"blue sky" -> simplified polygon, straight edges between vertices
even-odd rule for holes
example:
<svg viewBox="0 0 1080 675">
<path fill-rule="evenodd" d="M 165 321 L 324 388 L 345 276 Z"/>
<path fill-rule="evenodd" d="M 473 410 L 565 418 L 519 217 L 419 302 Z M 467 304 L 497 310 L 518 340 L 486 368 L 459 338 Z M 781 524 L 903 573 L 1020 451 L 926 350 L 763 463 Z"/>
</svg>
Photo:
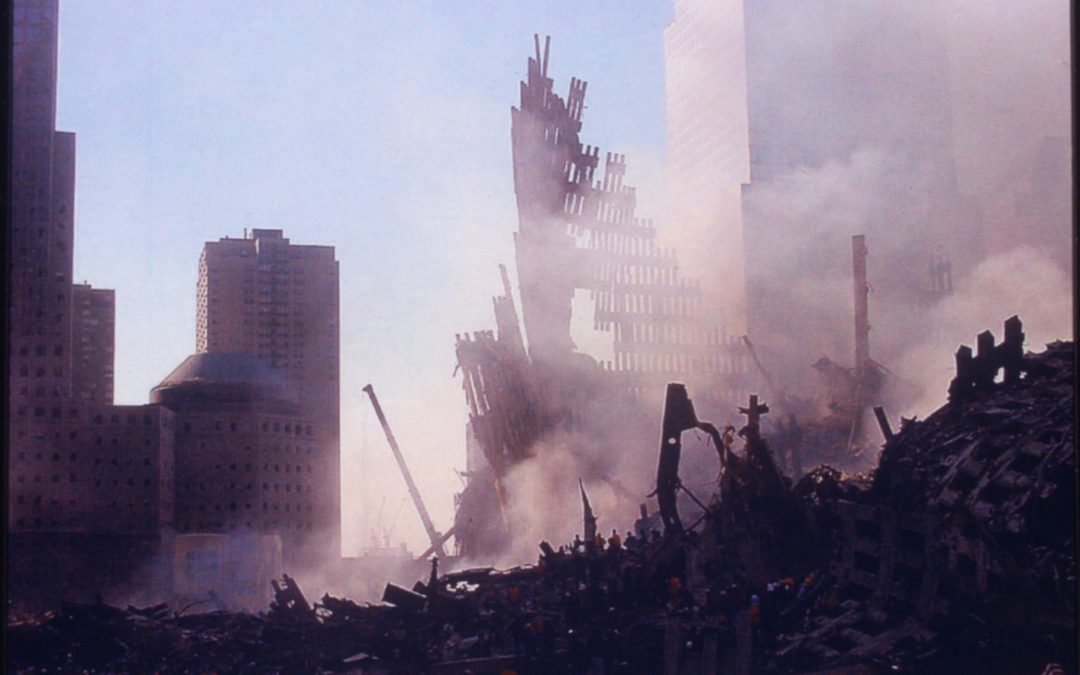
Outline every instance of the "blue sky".
<svg viewBox="0 0 1080 675">
<path fill-rule="evenodd" d="M 552 35 L 550 74 L 563 94 L 572 75 L 589 81 L 583 141 L 628 154 L 628 183 L 639 186 L 639 214 L 661 216 L 664 121 L 662 32 L 673 12 L 668 2 L 465 2 L 255 1 L 61 0 L 58 128 L 78 133 L 75 279 L 117 291 L 116 402 L 145 404 L 150 389 L 194 349 L 196 264 L 203 242 L 252 228 L 282 228 L 295 243 L 334 245 L 341 268 L 344 546 L 349 553 L 362 544 L 385 497 L 383 524 L 416 552 L 427 544 L 411 504 L 396 514 L 406 491 L 360 388 L 373 383 L 440 530 L 450 526 L 453 492 L 461 488 L 452 468 L 464 468 L 464 399 L 454 378 L 453 333 L 493 327 L 490 297 L 500 291 L 497 263 L 513 264 L 512 235 L 516 225 L 508 128 L 535 32 Z"/>
</svg>

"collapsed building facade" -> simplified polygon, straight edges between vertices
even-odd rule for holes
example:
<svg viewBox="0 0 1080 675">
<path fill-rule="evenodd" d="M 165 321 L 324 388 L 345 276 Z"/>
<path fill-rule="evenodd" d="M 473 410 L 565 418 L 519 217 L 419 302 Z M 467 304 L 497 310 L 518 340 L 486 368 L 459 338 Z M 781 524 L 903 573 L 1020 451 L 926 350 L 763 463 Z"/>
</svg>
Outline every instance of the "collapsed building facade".
<svg viewBox="0 0 1080 675">
<path fill-rule="evenodd" d="M 572 77 L 566 99 L 556 94 L 548 70 L 550 38 L 546 40 L 542 56 L 537 35 L 535 56 L 528 61 L 527 80 L 521 83 L 520 106 L 512 109 L 511 133 L 519 226 L 514 241 L 522 304 L 522 318 L 532 359 L 556 362 L 566 359 L 576 348 L 571 338 L 571 306 L 575 290 L 589 291 L 593 304 L 593 327 L 612 335 L 612 357 L 599 367 L 617 372 L 622 386 L 638 392 L 657 387 L 656 372 L 671 377 L 700 379 L 707 372 L 733 376 L 746 370 L 731 340 L 706 309 L 699 284 L 682 277 L 674 251 L 660 247 L 652 220 L 636 217 L 636 190 L 623 182 L 626 170 L 626 155 L 606 153 L 601 171 L 599 147 L 583 144 L 580 138 L 587 83 Z M 727 378 L 730 400 L 742 393 L 737 378 Z"/>
<path fill-rule="evenodd" d="M 871 356 L 868 249 L 864 235 L 851 237 L 854 329 L 854 360 L 849 368 L 825 356 L 807 365 L 805 381 L 817 381 L 817 397 L 808 397 L 779 386 L 748 336 L 729 336 L 698 282 L 683 278 L 675 252 L 660 246 L 653 222 L 636 216 L 636 191 L 624 183 L 626 156 L 606 152 L 602 167 L 599 148 L 581 143 L 586 82 L 572 78 L 565 98 L 555 93 L 548 69 L 550 41 L 536 38 L 518 106 L 512 109 L 511 133 L 519 227 L 514 236 L 520 295 L 520 320 L 508 272 L 500 265 L 504 293 L 493 300 L 497 331 L 457 335 L 457 357 L 470 414 L 469 433 L 485 460 L 469 466 L 470 483 L 459 497 L 455 536 L 462 554 L 493 553 L 505 536 L 506 472 L 536 453 L 537 443 L 557 432 L 576 432 L 620 443 L 626 455 L 642 460 L 651 450 L 639 440 L 648 436 L 648 414 L 662 403 L 665 384 L 674 379 L 688 384 L 708 417 L 733 424 L 732 412 L 752 389 L 761 390 L 772 400 L 776 414 L 763 424 L 773 438 L 778 465 L 798 480 L 805 470 L 822 461 L 847 470 L 870 468 L 875 457 L 868 421 L 891 373 Z M 575 345 L 574 328 L 586 323 L 611 342 L 606 360 Z M 638 471 L 630 480 L 614 481 L 616 469 L 598 469 L 589 477 L 603 480 L 629 501 L 645 474 Z M 578 302 L 587 293 L 591 306 Z"/>
<path fill-rule="evenodd" d="M 607 152 L 601 165 L 600 149 L 580 141 L 587 83 L 572 77 L 565 99 L 556 93 L 548 69 L 550 38 L 542 45 L 535 35 L 535 55 L 529 58 L 526 80 L 520 83 L 520 105 L 512 109 L 511 137 L 519 226 L 514 238 L 521 304 L 520 324 L 507 271 L 503 268 L 504 295 L 494 299 L 497 333 L 479 332 L 457 337 L 457 356 L 470 413 L 470 428 L 488 464 L 471 474 L 469 485 L 460 497 L 455 537 L 466 553 L 490 552 L 498 535 L 481 542 L 493 514 L 499 514 L 506 497 L 501 481 L 508 469 L 530 456 L 537 440 L 558 430 L 603 434 L 623 432 L 628 453 L 641 457 L 648 447 L 637 441 L 647 427 L 638 427 L 647 409 L 662 400 L 664 384 L 672 379 L 688 382 L 699 391 L 702 404 L 719 415 L 746 394 L 753 376 L 749 357 L 735 336 L 729 336 L 708 306 L 699 284 L 682 276 L 675 252 L 660 245 L 653 221 L 636 216 L 636 190 L 625 183 L 626 156 Z M 610 348 L 606 355 L 588 354 L 574 341 L 572 326 L 588 322 Z M 587 294 L 592 306 L 574 302 Z M 573 316 L 575 308 L 592 316 Z M 619 410 L 617 417 L 603 410 Z"/>
</svg>

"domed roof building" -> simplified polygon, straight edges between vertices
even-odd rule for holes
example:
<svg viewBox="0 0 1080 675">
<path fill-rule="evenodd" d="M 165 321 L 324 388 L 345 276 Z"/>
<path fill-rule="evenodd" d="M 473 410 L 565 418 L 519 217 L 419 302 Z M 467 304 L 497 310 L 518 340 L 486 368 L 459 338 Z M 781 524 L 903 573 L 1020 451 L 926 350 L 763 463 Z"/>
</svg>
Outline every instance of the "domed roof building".
<svg viewBox="0 0 1080 675">
<path fill-rule="evenodd" d="M 263 410 L 287 413 L 293 412 L 299 402 L 297 395 L 283 374 L 275 370 L 263 358 L 247 353 L 198 353 L 188 357 L 156 386 L 150 392 L 150 402 L 176 410 L 233 404 L 229 407 L 249 408 L 256 406 Z"/>
<path fill-rule="evenodd" d="M 172 411 L 171 442 L 175 458 L 175 527 L 178 535 L 247 534 L 280 535 L 283 560 L 294 570 L 313 539 L 334 528 L 333 504 L 324 486 L 332 484 L 326 468 L 326 429 L 320 419 L 304 414 L 294 385 L 265 359 L 248 353 L 213 352 L 190 355 L 150 392 L 150 403 Z"/>
</svg>

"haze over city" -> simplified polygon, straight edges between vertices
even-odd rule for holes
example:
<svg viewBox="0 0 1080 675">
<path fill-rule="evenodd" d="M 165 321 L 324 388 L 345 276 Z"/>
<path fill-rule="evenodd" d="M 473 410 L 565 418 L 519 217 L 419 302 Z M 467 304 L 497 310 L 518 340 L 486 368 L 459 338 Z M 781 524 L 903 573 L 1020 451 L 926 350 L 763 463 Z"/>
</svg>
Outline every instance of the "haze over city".
<svg viewBox="0 0 1080 675">
<path fill-rule="evenodd" d="M 6 410 L 5 662 L 13 672 L 758 673 L 890 672 L 1076 673 L 1075 239 L 1069 4 L 1059 0 L 653 0 L 647 3 L 335 0 L 16 0 L 10 4 L 12 59 Z"/>
<path fill-rule="evenodd" d="M 536 30 L 557 36 L 551 72 L 562 82 L 572 74 L 605 80 L 590 91 L 590 106 L 607 111 L 591 137 L 633 155 L 631 174 L 652 209 L 662 190 L 663 82 L 660 35 L 670 10 L 660 2 L 627 11 L 616 3 L 553 3 L 541 8 L 473 3 L 398 6 L 382 4 L 265 2 L 195 3 L 63 1 L 60 22 L 58 128 L 79 131 L 75 279 L 117 290 L 116 401 L 145 404 L 150 389 L 194 349 L 197 264 L 203 242 L 257 228 L 281 228 L 294 243 L 334 245 L 341 268 L 343 547 L 348 554 L 364 545 L 385 497 L 382 524 L 416 553 L 428 545 L 398 472 L 361 388 L 373 384 L 438 526 L 448 529 L 453 517 L 452 494 L 462 486 L 452 469 L 464 469 L 464 400 L 454 372 L 453 334 L 492 325 L 489 297 L 501 290 L 497 263 L 514 266 L 511 233 L 516 222 L 507 128 L 516 84 Z"/>
<path fill-rule="evenodd" d="M 454 370 L 453 334 L 493 326 L 490 297 L 501 292 L 498 263 L 514 268 L 513 232 L 516 225 L 509 133 L 510 113 L 534 33 L 553 36 L 550 74 L 561 92 L 572 75 L 589 81 L 584 140 L 628 156 L 627 182 L 637 187 L 639 215 L 656 219 L 662 238 L 692 244 L 668 219 L 663 31 L 674 16 L 669 3 L 545 3 L 541 8 L 503 3 L 436 4 L 251 2 L 169 4 L 64 0 L 60 19 L 58 128 L 78 132 L 75 280 L 116 289 L 116 402 L 145 404 L 150 389 L 194 350 L 197 259 L 204 242 L 258 228 L 281 228 L 294 243 L 332 245 L 341 264 L 342 546 L 347 555 L 370 543 L 371 530 L 385 527 L 417 553 L 428 544 L 361 387 L 373 383 L 438 527 L 446 530 L 454 518 L 452 495 L 462 487 L 453 469 L 464 469 L 466 408 Z M 942 35 L 949 46 L 961 186 L 977 199 L 993 191 L 1002 173 L 996 141 L 1001 138 L 1037 145 L 1039 135 L 1068 137 L 1068 20 L 1066 3 L 1030 3 L 1021 12 L 1007 3 L 960 3 L 939 10 L 917 2 L 904 15 L 910 21 Z M 1048 290 L 1059 298 L 1025 316 L 1035 339 L 1064 337 L 1068 270 L 1031 252 L 998 261 L 1008 271 L 1028 270 L 1032 284 L 1005 305 Z M 851 173 L 876 176 L 878 157 L 872 153 L 802 178 L 802 196 L 849 207 L 843 188 Z M 996 307 L 944 312 L 961 340 L 1014 310 Z M 688 267 L 701 272 L 709 263 L 695 263 L 693 246 L 683 246 Z M 837 191 L 821 195 L 815 181 L 833 181 Z M 983 55 L 984 43 L 996 44 L 994 57 Z"/>
</svg>

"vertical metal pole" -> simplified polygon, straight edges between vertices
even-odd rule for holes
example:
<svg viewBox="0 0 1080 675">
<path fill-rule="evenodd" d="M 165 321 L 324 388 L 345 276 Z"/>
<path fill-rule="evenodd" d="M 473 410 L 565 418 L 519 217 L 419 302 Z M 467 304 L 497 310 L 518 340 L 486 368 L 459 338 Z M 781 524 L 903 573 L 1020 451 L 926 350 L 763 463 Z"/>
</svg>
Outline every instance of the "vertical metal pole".
<svg viewBox="0 0 1080 675">
<path fill-rule="evenodd" d="M 869 349 L 868 293 L 867 270 L 866 258 L 868 251 L 866 247 L 864 235 L 855 235 L 852 239 L 853 269 L 853 281 L 855 320 L 855 373 L 857 378 L 860 382 L 868 370 L 870 356 Z"/>
</svg>

